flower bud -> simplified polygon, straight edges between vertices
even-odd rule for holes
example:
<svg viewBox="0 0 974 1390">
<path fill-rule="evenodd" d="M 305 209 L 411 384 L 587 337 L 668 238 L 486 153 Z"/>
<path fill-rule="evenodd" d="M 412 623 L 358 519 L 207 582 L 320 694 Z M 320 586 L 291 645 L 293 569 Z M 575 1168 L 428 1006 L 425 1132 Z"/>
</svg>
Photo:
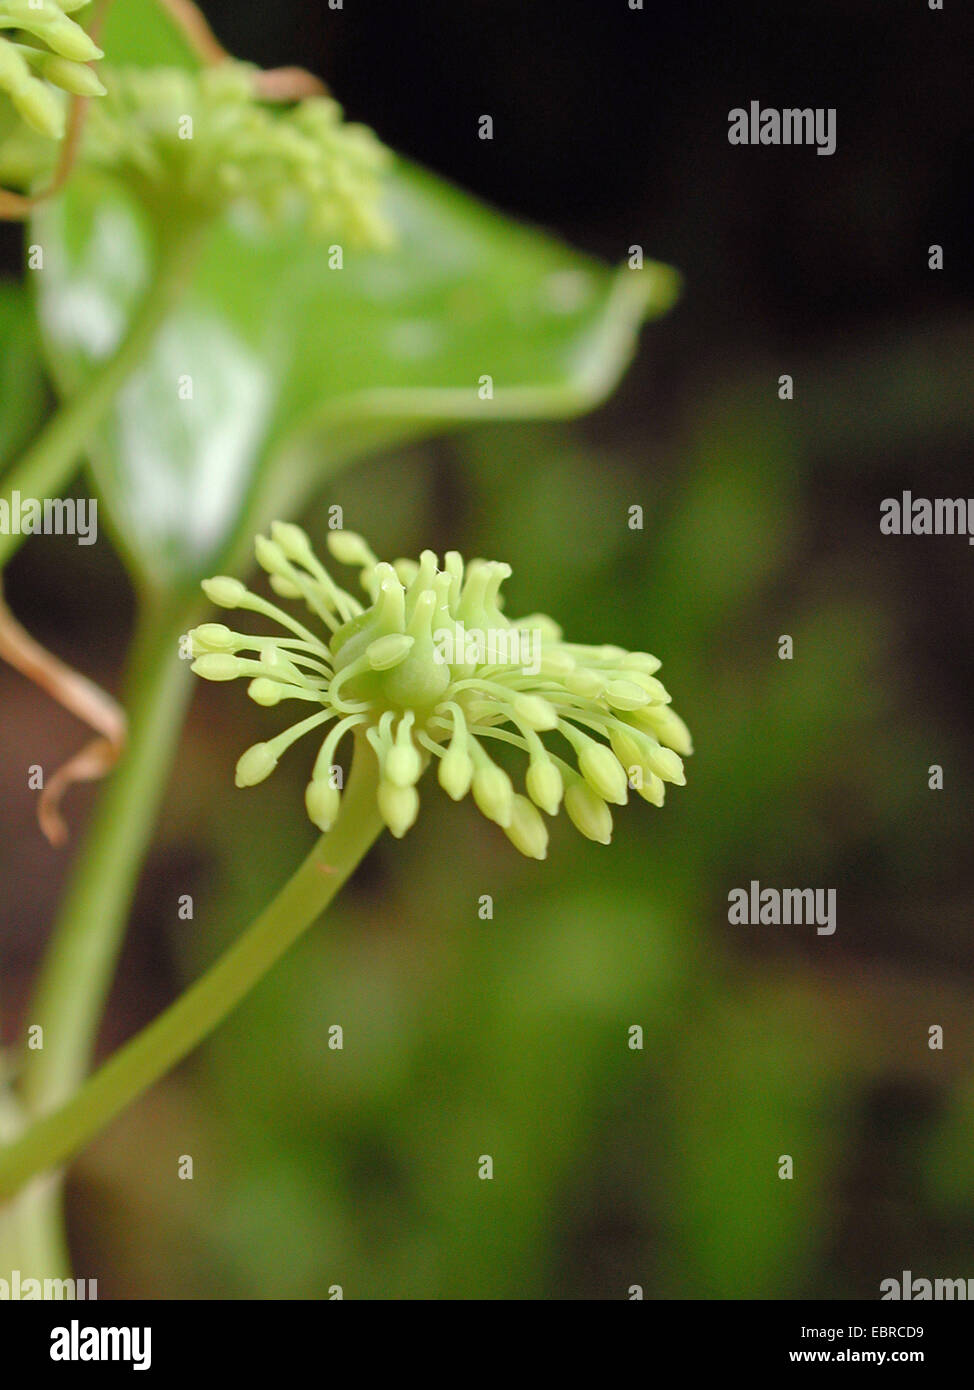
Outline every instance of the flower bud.
<svg viewBox="0 0 974 1390">
<path fill-rule="evenodd" d="M 670 782 L 681 786 L 687 784 L 682 760 L 674 751 L 647 740 L 643 763 L 665 782 Z"/>
<path fill-rule="evenodd" d="M 315 558 L 309 538 L 302 528 L 292 523 L 276 521 L 271 524 L 271 534 L 273 540 L 289 560 L 303 564 L 315 565 Z"/>
<path fill-rule="evenodd" d="M 381 781 L 378 790 L 378 803 L 380 812 L 385 823 L 396 838 L 402 838 L 416 820 L 419 809 L 419 796 L 415 786 L 403 787 L 397 786 L 387 781 Z"/>
<path fill-rule="evenodd" d="M 268 574 L 281 576 L 286 579 L 290 579 L 290 567 L 286 556 L 280 545 L 264 536 L 258 535 L 255 539 L 255 555 L 259 564 Z"/>
<path fill-rule="evenodd" d="M 334 558 L 340 563 L 355 567 L 374 566 L 377 562 L 376 557 L 362 537 L 352 531 L 338 530 L 328 532 L 327 542 L 329 550 Z"/>
<path fill-rule="evenodd" d="M 572 694 L 588 699 L 599 698 L 605 689 L 605 682 L 602 676 L 591 670 L 577 668 L 567 674 L 564 678 L 565 688 Z"/>
<path fill-rule="evenodd" d="M 339 791 L 326 780 L 312 780 L 307 786 L 305 794 L 305 804 L 309 818 L 323 833 L 329 831 L 339 814 L 341 797 Z"/>
<path fill-rule="evenodd" d="M 643 770 L 641 784 L 636 788 L 639 796 L 644 800 L 658 807 L 664 805 L 665 795 L 665 783 L 651 771 Z"/>
<path fill-rule="evenodd" d="M 612 817 L 608 805 L 585 783 L 580 781 L 572 785 L 566 790 L 564 802 L 566 812 L 578 830 L 588 838 L 603 844 L 610 844 L 612 832 Z"/>
<path fill-rule="evenodd" d="M 636 652 L 628 652 L 619 661 L 620 668 L 630 671 L 638 671 L 647 675 L 654 675 L 660 668 L 662 664 L 658 658 L 648 653 Z"/>
<path fill-rule="evenodd" d="M 564 791 L 563 781 L 557 766 L 548 758 L 539 757 L 531 761 L 525 778 L 526 788 L 532 801 L 549 815 L 553 816 L 557 813 Z"/>
<path fill-rule="evenodd" d="M 218 607 L 229 609 L 237 608 L 247 596 L 248 592 L 245 585 L 236 579 L 226 576 L 218 576 L 202 581 L 201 587 L 209 599 Z"/>
<path fill-rule="evenodd" d="M 284 693 L 279 683 L 269 678 L 259 677 L 252 680 L 248 688 L 248 695 L 255 703 L 263 707 L 273 707 L 280 703 Z"/>
<path fill-rule="evenodd" d="M 534 731 L 547 731 L 556 728 L 558 723 L 558 713 L 554 706 L 547 700 L 540 696 L 520 693 L 512 702 L 512 710 L 517 722 Z"/>
<path fill-rule="evenodd" d="M 642 767 L 644 743 L 629 730 L 616 723 L 609 731 L 609 738 L 612 750 L 625 769 L 635 765 Z"/>
<path fill-rule="evenodd" d="M 221 652 L 233 652 L 237 643 L 236 635 L 226 625 L 215 623 L 206 623 L 195 628 L 190 635 L 194 654 L 199 655 Z"/>
<path fill-rule="evenodd" d="M 589 741 L 581 751 L 578 760 L 578 767 L 586 781 L 600 797 L 607 801 L 622 805 L 628 801 L 628 785 L 625 770 L 609 747 Z"/>
<path fill-rule="evenodd" d="M 240 673 L 240 659 L 228 653 L 219 653 L 204 653 L 193 662 L 191 668 L 194 673 L 205 679 L 216 681 L 229 681 L 237 678 Z"/>
<path fill-rule="evenodd" d="M 473 761 L 461 747 L 451 746 L 439 762 L 438 779 L 442 788 L 455 801 L 461 800 L 469 791 L 474 773 Z"/>
<path fill-rule="evenodd" d="M 482 813 L 505 829 L 511 822 L 512 808 L 514 793 L 510 779 L 504 771 L 493 763 L 488 762 L 476 768 L 472 782 L 472 791 L 475 802 Z"/>
<path fill-rule="evenodd" d="M 269 577 L 270 588 L 279 596 L 291 600 L 297 600 L 303 598 L 300 588 L 289 579 L 276 574 Z"/>
<path fill-rule="evenodd" d="M 34 130 L 50 139 L 61 140 L 65 131 L 65 114 L 61 99 L 41 81 L 26 74 L 23 79 L 10 91 L 11 99 L 26 123 Z"/>
<path fill-rule="evenodd" d="M 45 21 L 41 30 L 41 35 L 53 51 L 66 59 L 83 64 L 105 57 L 103 51 L 80 26 L 55 10 L 51 4 L 44 9 Z M 29 19 L 25 17 L 25 27 L 32 28 Z M 42 6 L 29 6 L 36 13 Z"/>
<path fill-rule="evenodd" d="M 238 788 L 244 788 L 259 784 L 269 776 L 277 766 L 278 760 L 269 744 L 265 743 L 257 743 L 247 750 L 240 756 L 236 765 L 235 781 Z"/>
<path fill-rule="evenodd" d="M 398 787 L 404 788 L 414 786 L 423 771 L 422 758 L 417 749 L 409 742 L 397 741 L 387 754 L 383 766 L 383 774 L 386 780 Z"/>
<path fill-rule="evenodd" d="M 88 98 L 105 95 L 107 90 L 92 68 L 84 64 L 58 56 L 50 55 L 40 63 L 40 72 L 47 81 L 69 93 Z"/>
<path fill-rule="evenodd" d="M 682 718 L 667 705 L 654 705 L 639 712 L 638 719 L 640 726 L 649 729 L 661 743 L 671 748 L 678 754 L 689 756 L 693 751 L 692 735 Z"/>
<path fill-rule="evenodd" d="M 510 824 L 505 827 L 505 833 L 517 849 L 525 856 L 540 860 L 546 859 L 548 840 L 548 831 L 538 810 L 526 797 L 516 794 L 513 798 Z"/>
<path fill-rule="evenodd" d="M 632 681 L 617 679 L 608 682 L 605 691 L 605 696 L 610 706 L 625 711 L 640 708 L 649 703 L 651 698 L 649 693 L 639 685 Z"/>
</svg>

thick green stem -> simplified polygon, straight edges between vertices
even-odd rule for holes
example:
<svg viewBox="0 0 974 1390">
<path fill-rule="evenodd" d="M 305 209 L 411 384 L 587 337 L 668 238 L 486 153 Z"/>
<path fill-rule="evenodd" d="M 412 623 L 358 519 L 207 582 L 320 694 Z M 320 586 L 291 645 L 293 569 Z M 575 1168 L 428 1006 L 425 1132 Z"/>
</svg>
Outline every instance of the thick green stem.
<svg viewBox="0 0 974 1390">
<path fill-rule="evenodd" d="M 158 330 L 193 270 L 196 248 L 203 230 L 192 224 L 169 235 L 161 247 L 154 272 L 126 334 L 115 353 L 98 366 L 72 397 L 61 406 L 34 442 L 4 476 L 2 496 L 14 516 L 13 495 L 40 499 L 55 496 L 67 485 L 86 447 L 130 375 L 142 362 Z M 11 532 L 0 536 L 0 570 L 6 565 L 25 537 Z"/>
<path fill-rule="evenodd" d="M 103 791 L 50 942 L 27 1021 L 43 1028 L 44 1047 L 25 1053 L 20 1096 L 29 1113 L 39 1114 L 56 1108 L 74 1092 L 89 1069 L 98 1026 L 113 976 L 144 852 L 165 787 L 190 690 L 189 663 L 179 659 L 178 638 L 185 613 L 150 604 L 143 615 L 131 650 L 125 704 L 130 718 L 127 746 Z"/>
<path fill-rule="evenodd" d="M 377 761 L 364 743 L 358 748 L 338 819 L 277 896 L 227 952 L 167 1010 L 115 1054 L 60 1109 L 42 1119 L 0 1153 L 0 1198 L 12 1196 L 30 1179 L 63 1164 L 123 1110 L 207 1037 L 326 908 L 380 834 L 382 823 L 376 801 Z"/>
</svg>

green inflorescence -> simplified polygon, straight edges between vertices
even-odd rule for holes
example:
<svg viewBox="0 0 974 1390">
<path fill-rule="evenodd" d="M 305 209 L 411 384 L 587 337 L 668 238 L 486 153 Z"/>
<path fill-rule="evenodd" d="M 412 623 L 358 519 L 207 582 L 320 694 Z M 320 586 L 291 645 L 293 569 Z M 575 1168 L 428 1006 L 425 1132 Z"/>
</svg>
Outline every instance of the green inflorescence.
<svg viewBox="0 0 974 1390">
<path fill-rule="evenodd" d="M 270 537 L 257 537 L 256 556 L 278 596 L 303 601 L 322 630 L 316 633 L 288 612 L 225 575 L 204 582 L 204 590 L 217 607 L 251 611 L 278 623 L 282 635 L 241 634 L 220 623 L 206 623 L 190 633 L 195 673 L 212 681 L 248 677 L 250 698 L 266 707 L 291 699 L 311 705 L 313 713 L 274 738 L 248 749 L 237 762 L 237 786 L 256 785 L 272 773 L 284 751 L 304 735 L 329 724 L 305 797 L 308 815 L 325 832 L 340 813 L 341 793 L 334 774 L 337 746 L 353 730 L 364 734 L 379 762 L 379 808 L 394 835 L 404 835 L 419 814 L 418 781 L 431 759 L 437 760 L 439 784 L 456 801 L 471 792 L 480 812 L 499 825 L 523 854 L 544 859 L 549 838 L 540 810 L 553 817 L 562 803 L 573 824 L 588 838 L 608 844 L 612 830 L 611 804 L 625 804 L 630 788 L 652 804 L 662 805 L 666 783 L 685 783 L 682 758 L 693 750 L 686 724 L 670 709 L 670 696 L 655 675 L 661 663 L 647 653 L 567 643 L 551 618 L 537 614 L 512 623 L 502 613 L 501 586 L 510 573 L 508 565 L 446 554 L 442 568 L 431 550 L 415 561 L 379 562 L 360 536 L 333 532 L 328 543 L 336 560 L 360 568 L 366 605 L 334 583 L 298 526 L 275 522 Z M 486 750 L 492 739 L 520 748 L 528 757 L 524 796 Z M 573 764 L 552 753 L 542 739 L 557 733 L 573 755 Z"/>
<path fill-rule="evenodd" d="M 119 175 L 160 216 L 212 216 L 233 202 L 250 202 L 271 222 L 301 214 L 313 235 L 343 235 L 358 244 L 384 245 L 391 235 L 378 206 L 389 153 L 368 128 L 343 121 L 341 106 L 326 96 L 312 96 L 286 107 L 273 107 L 260 100 L 256 84 L 257 68 L 230 60 L 195 72 L 178 69 L 108 69 L 105 73 L 107 96 L 90 112 L 84 147 L 84 159 Z"/>
</svg>

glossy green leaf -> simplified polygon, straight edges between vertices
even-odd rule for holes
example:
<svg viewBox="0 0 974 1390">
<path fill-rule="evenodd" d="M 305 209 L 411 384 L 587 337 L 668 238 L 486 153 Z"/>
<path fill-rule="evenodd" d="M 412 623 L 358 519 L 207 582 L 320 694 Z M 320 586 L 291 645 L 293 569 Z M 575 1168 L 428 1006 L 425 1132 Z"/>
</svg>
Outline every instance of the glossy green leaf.
<svg viewBox="0 0 974 1390">
<path fill-rule="evenodd" d="M 659 265 L 615 271 L 534 230 L 515 224 L 428 173 L 399 161 L 389 182 L 388 209 L 399 239 L 392 252 L 358 252 L 321 245 L 298 234 L 269 236 L 241 215 L 213 230 L 189 291 L 161 330 L 148 360 L 123 390 L 112 418 L 92 450 L 95 472 L 122 547 L 142 576 L 160 584 L 195 580 L 233 550 L 233 541 L 273 512 L 296 514 L 329 471 L 366 451 L 462 422 L 572 414 L 594 406 L 612 389 L 632 352 L 640 321 L 669 307 L 677 290 L 675 273 Z M 45 245 L 47 270 L 40 285 L 41 320 L 57 378 L 66 391 L 83 390 L 87 373 L 114 348 L 152 270 L 144 224 L 127 198 L 102 177 L 76 177 L 68 196 L 39 213 L 34 235 Z"/>
<path fill-rule="evenodd" d="M 169 13 L 158 0 L 116 0 L 110 6 L 98 41 L 109 63 L 142 66 L 172 66 L 195 67 L 200 65 L 183 32 Z"/>
<path fill-rule="evenodd" d="M 0 469 L 8 464 L 19 449 L 23 447 L 41 419 L 47 395 L 39 341 L 30 298 L 22 285 L 3 280 L 0 284 Z"/>
</svg>

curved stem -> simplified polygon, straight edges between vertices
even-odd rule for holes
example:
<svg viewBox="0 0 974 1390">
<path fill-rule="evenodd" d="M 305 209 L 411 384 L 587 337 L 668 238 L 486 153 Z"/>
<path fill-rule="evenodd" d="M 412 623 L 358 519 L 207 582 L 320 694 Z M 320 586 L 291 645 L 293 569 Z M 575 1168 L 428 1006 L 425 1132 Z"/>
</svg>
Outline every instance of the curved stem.
<svg viewBox="0 0 974 1390">
<path fill-rule="evenodd" d="M 149 606 L 142 615 L 131 650 L 125 704 L 130 718 L 128 744 L 102 794 L 51 939 L 28 1016 L 43 1028 L 44 1048 L 25 1053 L 20 1096 L 28 1111 L 35 1114 L 55 1108 L 74 1092 L 88 1070 L 98 1025 L 112 979 L 147 840 L 165 787 L 190 690 L 189 663 L 179 659 L 177 643 L 185 611 Z"/>
<path fill-rule="evenodd" d="M 357 743 L 353 767 L 338 819 L 277 896 L 227 952 L 167 1010 L 109 1059 L 63 1107 L 42 1119 L 0 1153 L 0 1198 L 11 1196 L 30 1179 L 65 1162 L 126 1107 L 210 1034 L 326 908 L 380 834 L 382 823 L 376 800 L 378 763 L 364 744 Z"/>
<path fill-rule="evenodd" d="M 13 495 L 18 492 L 22 497 L 45 498 L 58 495 L 71 478 L 80 457 L 123 385 L 145 356 L 159 328 L 192 271 L 194 254 L 202 229 L 191 224 L 162 243 L 152 277 L 125 336 L 114 354 L 96 367 L 87 381 L 60 407 L 25 453 L 4 475 L 2 496 L 13 514 Z M 11 533 L 0 535 L 0 568 L 4 567 L 25 537 Z"/>
</svg>

